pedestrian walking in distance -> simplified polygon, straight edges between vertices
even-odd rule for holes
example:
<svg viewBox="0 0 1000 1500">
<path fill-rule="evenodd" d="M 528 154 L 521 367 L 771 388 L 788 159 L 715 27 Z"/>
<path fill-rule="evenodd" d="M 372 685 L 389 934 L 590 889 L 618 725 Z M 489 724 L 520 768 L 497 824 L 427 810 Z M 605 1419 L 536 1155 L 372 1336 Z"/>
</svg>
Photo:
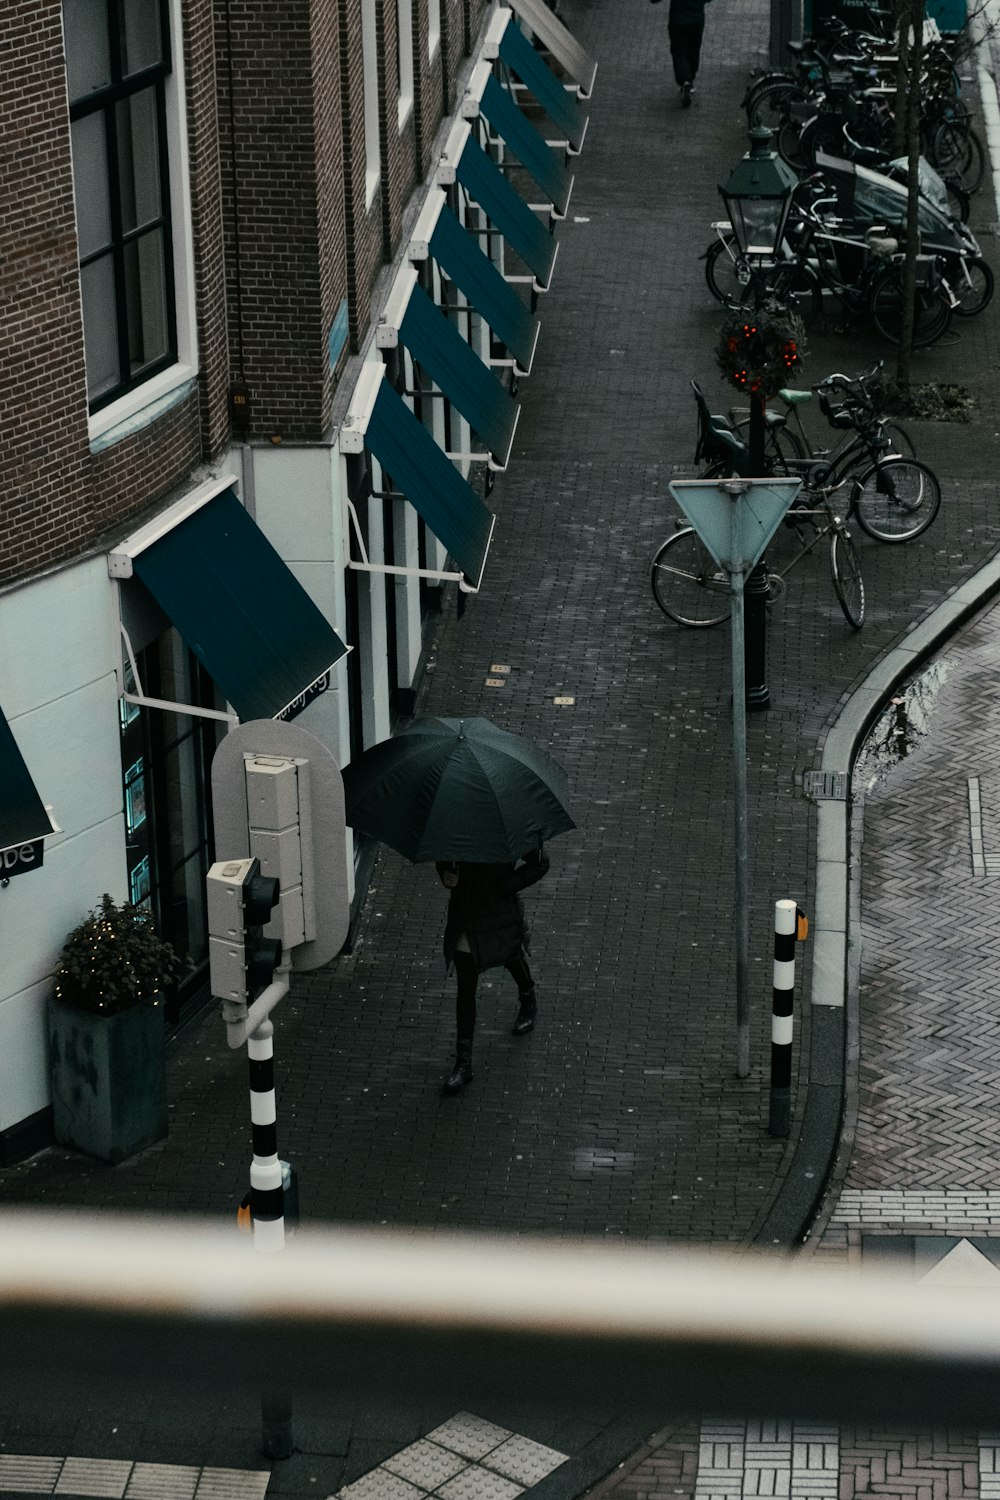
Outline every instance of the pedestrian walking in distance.
<svg viewBox="0 0 1000 1500">
<path fill-rule="evenodd" d="M 549 869 L 549 858 L 540 847 L 515 862 L 500 863 L 436 862 L 439 877 L 450 893 L 444 937 L 444 957 L 449 970 L 454 965 L 457 982 L 456 1009 L 456 1061 L 442 1088 L 444 1094 L 458 1094 L 472 1079 L 472 1048 L 476 1018 L 476 993 L 479 973 L 502 965 L 517 983 L 519 1006 L 511 1032 L 518 1037 L 534 1029 L 537 1010 L 535 989 L 527 960 L 530 934 L 519 892 L 538 882 Z"/>
<path fill-rule="evenodd" d="M 705 5 L 708 0 L 670 0 L 668 20 L 668 29 L 673 67 L 676 81 L 680 89 L 682 107 L 688 109 L 691 105 L 695 79 L 698 71 L 705 20 Z"/>
</svg>

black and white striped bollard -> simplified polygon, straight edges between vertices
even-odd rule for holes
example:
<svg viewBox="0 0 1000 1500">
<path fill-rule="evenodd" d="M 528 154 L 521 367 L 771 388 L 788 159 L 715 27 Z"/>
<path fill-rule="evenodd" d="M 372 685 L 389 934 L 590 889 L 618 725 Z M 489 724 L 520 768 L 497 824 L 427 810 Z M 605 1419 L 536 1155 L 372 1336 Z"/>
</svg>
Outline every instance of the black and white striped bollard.
<svg viewBox="0 0 1000 1500">
<path fill-rule="evenodd" d="M 285 1241 L 283 1175 L 277 1152 L 276 1109 L 273 1057 L 273 1024 L 266 1018 L 248 1038 L 248 1048 L 253 1159 L 250 1171 L 251 1190 L 250 1203 L 255 1250 L 266 1253 L 282 1250 Z M 282 1392 L 265 1391 L 261 1399 L 263 1452 L 270 1458 L 283 1459 L 290 1457 L 293 1449 L 291 1400 Z"/>
<path fill-rule="evenodd" d="M 250 1169 L 252 1219 L 255 1249 L 266 1253 L 281 1250 L 284 1244 L 284 1198 L 282 1172 L 277 1152 L 276 1113 L 273 1056 L 273 1024 L 265 1019 L 248 1038 L 248 1047 L 253 1160 Z"/>
<path fill-rule="evenodd" d="M 800 917 L 805 928 L 806 920 L 794 901 L 786 899 L 775 902 L 769 1127 L 772 1136 L 788 1138 L 790 1131 L 791 1109 L 791 1073 L 793 1030 L 793 1007 L 795 964 L 795 949 Z"/>
</svg>

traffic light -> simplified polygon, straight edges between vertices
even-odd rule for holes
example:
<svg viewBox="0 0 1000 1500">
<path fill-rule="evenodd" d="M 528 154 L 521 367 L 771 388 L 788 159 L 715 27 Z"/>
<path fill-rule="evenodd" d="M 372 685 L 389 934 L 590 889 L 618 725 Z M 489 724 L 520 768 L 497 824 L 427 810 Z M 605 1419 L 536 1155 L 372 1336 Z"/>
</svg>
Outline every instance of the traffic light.
<svg viewBox="0 0 1000 1500">
<path fill-rule="evenodd" d="M 218 862 L 211 866 L 207 875 L 210 972 L 212 993 L 223 1002 L 226 1019 L 236 1020 L 245 1016 L 247 1006 L 271 981 L 283 953 L 280 939 L 264 938 L 263 929 L 279 899 L 279 883 L 277 879 L 260 875 L 260 862 L 256 858 Z"/>
<path fill-rule="evenodd" d="M 265 938 L 263 931 L 280 899 L 280 884 L 278 878 L 261 875 L 259 859 L 250 860 L 250 868 L 242 887 L 243 938 L 246 972 L 247 997 L 250 1002 L 267 987 L 282 956 L 282 941 L 278 938 Z"/>
</svg>

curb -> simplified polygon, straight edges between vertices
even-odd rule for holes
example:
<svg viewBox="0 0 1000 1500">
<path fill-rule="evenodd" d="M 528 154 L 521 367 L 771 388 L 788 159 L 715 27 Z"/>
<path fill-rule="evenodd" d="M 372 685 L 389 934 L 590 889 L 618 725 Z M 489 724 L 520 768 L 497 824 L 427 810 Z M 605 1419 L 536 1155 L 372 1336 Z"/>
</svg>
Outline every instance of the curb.
<svg viewBox="0 0 1000 1500">
<path fill-rule="evenodd" d="M 848 695 L 827 732 L 821 753 L 820 770 L 824 776 L 844 778 L 844 793 L 817 800 L 816 886 L 810 1009 L 810 1044 L 804 1113 L 787 1172 L 753 1244 L 759 1248 L 797 1249 L 807 1237 L 830 1179 L 841 1136 L 847 1085 L 849 1019 L 856 1010 L 860 972 L 861 945 L 857 893 L 851 890 L 852 865 L 861 853 L 857 828 L 852 851 L 850 776 L 861 744 L 888 697 L 1000 590 L 1000 549 L 982 568 L 955 588 L 884 655 L 860 685 Z"/>
</svg>

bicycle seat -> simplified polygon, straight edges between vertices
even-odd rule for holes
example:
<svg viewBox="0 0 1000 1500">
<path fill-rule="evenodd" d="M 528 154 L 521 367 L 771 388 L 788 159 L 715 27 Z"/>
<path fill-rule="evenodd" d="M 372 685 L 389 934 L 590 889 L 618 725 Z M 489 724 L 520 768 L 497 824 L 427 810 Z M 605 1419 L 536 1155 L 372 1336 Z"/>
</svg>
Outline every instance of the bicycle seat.
<svg viewBox="0 0 1000 1500">
<path fill-rule="evenodd" d="M 789 389 L 784 388 L 778 391 L 778 397 L 790 407 L 805 404 L 813 398 L 810 390 Z"/>
</svg>

